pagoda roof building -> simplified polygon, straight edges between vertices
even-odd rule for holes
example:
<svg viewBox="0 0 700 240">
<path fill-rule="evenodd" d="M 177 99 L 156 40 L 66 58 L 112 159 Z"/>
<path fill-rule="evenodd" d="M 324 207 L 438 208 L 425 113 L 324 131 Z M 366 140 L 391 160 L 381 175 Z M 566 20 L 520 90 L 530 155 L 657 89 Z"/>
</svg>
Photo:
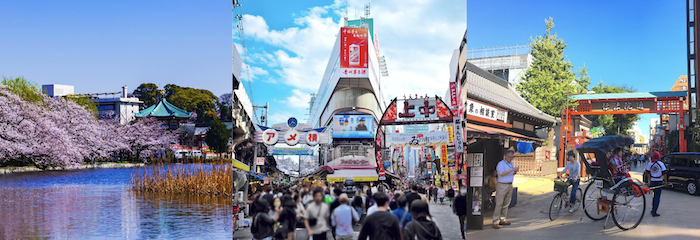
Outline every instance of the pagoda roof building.
<svg viewBox="0 0 700 240">
<path fill-rule="evenodd" d="M 148 117 L 155 117 L 161 119 L 187 119 L 191 117 L 191 113 L 181 109 L 168 102 L 165 98 L 161 98 L 157 103 L 135 114 L 135 117 L 139 118 Z"/>
</svg>

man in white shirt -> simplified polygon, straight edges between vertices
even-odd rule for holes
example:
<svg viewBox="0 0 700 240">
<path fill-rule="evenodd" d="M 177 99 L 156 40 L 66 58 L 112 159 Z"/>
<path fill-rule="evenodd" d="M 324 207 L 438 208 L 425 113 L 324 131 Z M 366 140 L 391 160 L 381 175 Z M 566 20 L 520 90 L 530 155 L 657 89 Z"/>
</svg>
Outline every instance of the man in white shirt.
<svg viewBox="0 0 700 240">
<path fill-rule="evenodd" d="M 515 151 L 513 150 L 507 150 L 504 156 L 504 159 L 499 162 L 496 168 L 498 175 L 497 174 L 498 181 L 496 189 L 496 204 L 493 216 L 493 227 L 498 230 L 503 225 L 510 225 L 511 223 L 506 220 L 508 209 L 512 196 L 512 185 L 514 177 L 520 167 L 515 167 L 513 162 Z"/>
<path fill-rule="evenodd" d="M 660 159 L 660 152 L 655 151 L 651 160 L 646 167 L 644 174 L 649 176 L 650 182 L 650 187 L 657 187 L 659 188 L 654 189 L 654 194 L 651 213 L 654 218 L 660 216 L 657 212 L 660 200 L 661 190 L 661 186 L 666 184 L 667 182 L 666 168 L 664 163 Z"/>
</svg>

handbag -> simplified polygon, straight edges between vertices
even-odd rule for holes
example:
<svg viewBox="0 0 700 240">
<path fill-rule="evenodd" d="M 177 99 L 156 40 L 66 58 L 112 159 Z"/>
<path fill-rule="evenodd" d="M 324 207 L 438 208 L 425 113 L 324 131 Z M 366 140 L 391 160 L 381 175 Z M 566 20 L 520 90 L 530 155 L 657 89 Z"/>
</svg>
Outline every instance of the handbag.
<svg viewBox="0 0 700 240">
<path fill-rule="evenodd" d="M 322 206 L 321 206 L 318 211 L 318 213 L 316 217 L 310 217 L 308 220 L 309 226 L 315 226 L 318 222 L 318 217 L 320 217 L 320 214 L 322 210 Z"/>
<path fill-rule="evenodd" d="M 288 236 L 288 227 L 289 221 L 287 220 L 282 221 L 279 226 L 273 235 L 273 238 L 278 239 L 286 239 Z"/>
</svg>

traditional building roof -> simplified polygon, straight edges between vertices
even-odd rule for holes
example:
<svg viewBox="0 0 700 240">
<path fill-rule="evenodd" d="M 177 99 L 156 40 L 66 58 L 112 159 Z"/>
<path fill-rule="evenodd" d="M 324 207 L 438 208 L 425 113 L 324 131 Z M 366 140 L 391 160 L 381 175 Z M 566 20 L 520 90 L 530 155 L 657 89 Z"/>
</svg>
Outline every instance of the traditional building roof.
<svg viewBox="0 0 700 240">
<path fill-rule="evenodd" d="M 157 103 L 135 114 L 135 117 L 146 117 L 169 118 L 177 118 L 186 119 L 191 117 L 191 113 L 187 112 L 169 103 L 165 98 L 161 98 Z"/>
<path fill-rule="evenodd" d="M 468 73 L 466 82 L 467 86 L 467 97 L 477 100 L 499 107 L 506 109 L 511 112 L 515 112 L 544 123 L 553 124 L 557 121 L 555 117 L 544 113 L 533 106 L 520 96 L 508 82 L 478 67 L 471 63 L 466 63 Z"/>
</svg>

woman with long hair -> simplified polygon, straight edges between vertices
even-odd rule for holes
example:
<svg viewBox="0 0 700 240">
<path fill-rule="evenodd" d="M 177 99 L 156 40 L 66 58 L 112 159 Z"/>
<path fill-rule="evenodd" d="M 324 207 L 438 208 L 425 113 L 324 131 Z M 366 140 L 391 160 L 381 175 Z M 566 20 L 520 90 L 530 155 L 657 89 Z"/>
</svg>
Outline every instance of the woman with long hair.
<svg viewBox="0 0 700 240">
<path fill-rule="evenodd" d="M 410 210 L 413 220 L 406 225 L 403 234 L 403 239 L 435 240 L 443 240 L 440 230 L 432 219 L 433 219 L 429 211 L 429 207 L 428 203 L 422 200 L 414 200 L 410 205 Z"/>
</svg>

